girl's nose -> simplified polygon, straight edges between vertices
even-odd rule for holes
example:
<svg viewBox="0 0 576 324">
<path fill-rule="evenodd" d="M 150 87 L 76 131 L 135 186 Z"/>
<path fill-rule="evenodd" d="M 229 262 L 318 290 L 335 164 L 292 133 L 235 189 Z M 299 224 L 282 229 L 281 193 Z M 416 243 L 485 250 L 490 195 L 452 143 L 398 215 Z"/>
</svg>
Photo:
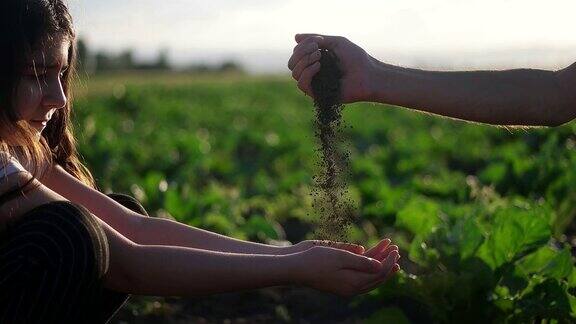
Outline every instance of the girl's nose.
<svg viewBox="0 0 576 324">
<path fill-rule="evenodd" d="M 65 107 L 67 103 L 67 99 L 62 83 L 59 79 L 57 80 L 53 80 L 48 82 L 45 86 L 43 90 L 43 106 L 50 108 L 54 108 L 59 109 Z"/>
</svg>

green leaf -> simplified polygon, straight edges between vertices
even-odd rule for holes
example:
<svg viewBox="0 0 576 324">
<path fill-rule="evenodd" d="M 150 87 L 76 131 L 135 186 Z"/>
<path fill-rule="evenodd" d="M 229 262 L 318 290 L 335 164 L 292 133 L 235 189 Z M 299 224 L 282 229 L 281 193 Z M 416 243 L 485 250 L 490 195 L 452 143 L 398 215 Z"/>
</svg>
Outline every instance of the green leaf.
<svg viewBox="0 0 576 324">
<path fill-rule="evenodd" d="M 407 229 L 415 235 L 418 235 L 424 238 L 428 236 L 440 220 L 438 214 L 440 210 L 439 205 L 434 201 L 420 196 L 410 200 L 407 205 L 398 212 L 397 216 L 396 225 Z"/>
<path fill-rule="evenodd" d="M 410 244 L 408 254 L 409 259 L 414 262 L 421 265 L 425 265 L 426 264 L 426 260 L 425 255 L 426 244 L 420 236 L 419 236 L 414 237 L 414 238 Z"/>
<path fill-rule="evenodd" d="M 519 261 L 518 266 L 523 271 L 527 274 L 534 273 L 538 273 L 542 271 L 546 267 L 550 261 L 555 256 L 555 252 L 551 247 L 546 246 L 539 249 L 535 252 L 528 255 Z"/>
<path fill-rule="evenodd" d="M 203 219 L 204 226 L 208 227 L 208 228 L 213 230 L 219 234 L 228 235 L 233 232 L 234 228 L 234 224 L 228 219 L 224 216 L 219 214 L 207 213 Z"/>
<path fill-rule="evenodd" d="M 573 266 L 571 274 L 570 274 L 567 279 L 569 288 L 573 288 L 576 287 L 576 271 L 574 267 Z"/>
<path fill-rule="evenodd" d="M 270 238 L 277 240 L 279 237 L 277 232 L 273 225 L 265 218 L 259 215 L 255 215 L 250 217 L 246 223 L 242 226 L 242 230 L 246 231 L 246 234 L 252 236 L 256 236 L 260 239 Z"/>
<path fill-rule="evenodd" d="M 567 317 L 570 312 L 573 308 L 572 302 L 567 291 L 566 286 L 557 280 L 550 278 L 530 288 L 529 291 L 516 303 L 517 313 L 518 316 L 511 322 L 525 322 L 529 319 L 533 319 L 537 317 L 552 318 L 557 318 L 561 319 Z"/>
<path fill-rule="evenodd" d="M 568 292 L 568 296 L 571 310 L 570 311 L 572 317 L 576 317 L 576 297 L 569 293 Z"/>
<path fill-rule="evenodd" d="M 555 255 L 546 266 L 543 270 L 543 274 L 551 277 L 557 279 L 561 279 L 567 277 L 572 273 L 573 267 L 570 250 L 567 247 L 560 252 Z"/>
<path fill-rule="evenodd" d="M 481 232 L 473 217 L 474 216 L 470 216 L 455 226 L 454 231 L 457 237 L 459 245 L 459 251 L 461 259 L 465 259 L 472 256 L 483 241 L 483 237 Z"/>
<path fill-rule="evenodd" d="M 499 267 L 505 263 L 513 261 L 521 257 L 526 253 L 543 245 L 547 242 L 551 234 L 551 230 L 546 219 L 536 209 L 526 210 L 515 207 L 510 207 L 499 211 L 496 215 L 492 232 L 489 237 L 480 248 L 479 252 L 479 256 L 489 264 L 494 269 Z"/>
<path fill-rule="evenodd" d="M 479 178 L 483 181 L 487 183 L 499 183 L 505 176 L 507 171 L 507 167 L 505 163 L 499 162 L 492 163 L 480 173 Z"/>
</svg>

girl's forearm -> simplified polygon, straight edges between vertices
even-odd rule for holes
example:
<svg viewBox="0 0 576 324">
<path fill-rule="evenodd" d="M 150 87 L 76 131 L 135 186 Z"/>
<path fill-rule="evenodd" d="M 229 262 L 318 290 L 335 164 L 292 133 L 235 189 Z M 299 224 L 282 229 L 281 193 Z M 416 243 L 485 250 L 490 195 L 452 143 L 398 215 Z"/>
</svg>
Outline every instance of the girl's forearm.
<svg viewBox="0 0 576 324">
<path fill-rule="evenodd" d="M 575 111 L 570 93 L 563 88 L 557 72 L 525 69 L 502 71 L 437 72 L 403 68 L 381 63 L 376 65 L 372 73 L 374 88 L 370 100 L 405 107 L 449 117 L 478 122 L 499 125 L 556 126 L 569 121 L 574 118 Z"/>
<path fill-rule="evenodd" d="M 296 260 L 289 255 L 285 256 L 234 254 L 171 246 L 147 245 L 138 245 L 130 255 L 130 259 L 125 292 L 140 295 L 171 296 L 195 296 L 280 285 L 285 285 L 296 283 L 298 274 Z"/>
<path fill-rule="evenodd" d="M 137 231 L 135 242 L 142 245 L 166 245 L 177 246 L 224 252 L 248 254 L 259 254 L 280 255 L 289 253 L 288 249 L 282 247 L 263 244 L 236 239 L 167 219 L 147 217 L 142 219 Z"/>
</svg>

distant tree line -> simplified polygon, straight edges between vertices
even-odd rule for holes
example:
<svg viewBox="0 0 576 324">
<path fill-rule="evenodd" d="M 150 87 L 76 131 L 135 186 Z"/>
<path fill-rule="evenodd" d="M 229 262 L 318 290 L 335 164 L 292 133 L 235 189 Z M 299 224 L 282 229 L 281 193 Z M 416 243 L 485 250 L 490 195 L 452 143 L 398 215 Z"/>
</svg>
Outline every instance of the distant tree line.
<svg viewBox="0 0 576 324">
<path fill-rule="evenodd" d="M 169 60 L 168 52 L 165 48 L 159 51 L 156 59 L 147 62 L 135 60 L 133 49 L 127 49 L 117 54 L 110 53 L 103 51 L 92 52 L 89 48 L 85 40 L 79 39 L 77 44 L 79 67 L 81 71 L 89 74 L 107 71 L 147 70 L 167 71 L 176 70 Z M 201 73 L 222 72 L 236 72 L 243 73 L 245 69 L 237 62 L 230 60 L 218 64 L 212 65 L 201 63 L 192 63 L 182 68 L 178 68 L 179 71 L 184 71 Z"/>
</svg>

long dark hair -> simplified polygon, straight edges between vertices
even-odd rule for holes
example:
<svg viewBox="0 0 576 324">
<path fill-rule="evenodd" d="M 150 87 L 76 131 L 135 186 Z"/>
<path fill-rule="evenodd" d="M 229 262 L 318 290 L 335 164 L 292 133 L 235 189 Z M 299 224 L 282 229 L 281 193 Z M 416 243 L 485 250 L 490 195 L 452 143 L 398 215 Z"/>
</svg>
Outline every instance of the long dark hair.
<svg viewBox="0 0 576 324">
<path fill-rule="evenodd" d="M 60 165 L 69 173 L 87 185 L 96 188 L 93 177 L 80 160 L 77 150 L 70 117 L 72 105 L 70 86 L 75 75 L 76 57 L 76 35 L 67 5 L 63 0 L 0 0 L 0 151 L 16 155 L 25 159 L 34 177 L 28 183 L 5 194 L 0 199 L 0 204 L 14 197 L 23 191 L 27 191 L 34 178 L 39 178 L 55 163 Z M 56 36 L 63 36 L 70 40 L 68 59 L 68 69 L 63 73 L 61 80 L 64 93 L 68 99 L 65 108 L 56 110 L 39 140 L 27 122 L 18 120 L 16 109 L 12 103 L 28 57 L 35 51 L 40 50 Z"/>
</svg>

